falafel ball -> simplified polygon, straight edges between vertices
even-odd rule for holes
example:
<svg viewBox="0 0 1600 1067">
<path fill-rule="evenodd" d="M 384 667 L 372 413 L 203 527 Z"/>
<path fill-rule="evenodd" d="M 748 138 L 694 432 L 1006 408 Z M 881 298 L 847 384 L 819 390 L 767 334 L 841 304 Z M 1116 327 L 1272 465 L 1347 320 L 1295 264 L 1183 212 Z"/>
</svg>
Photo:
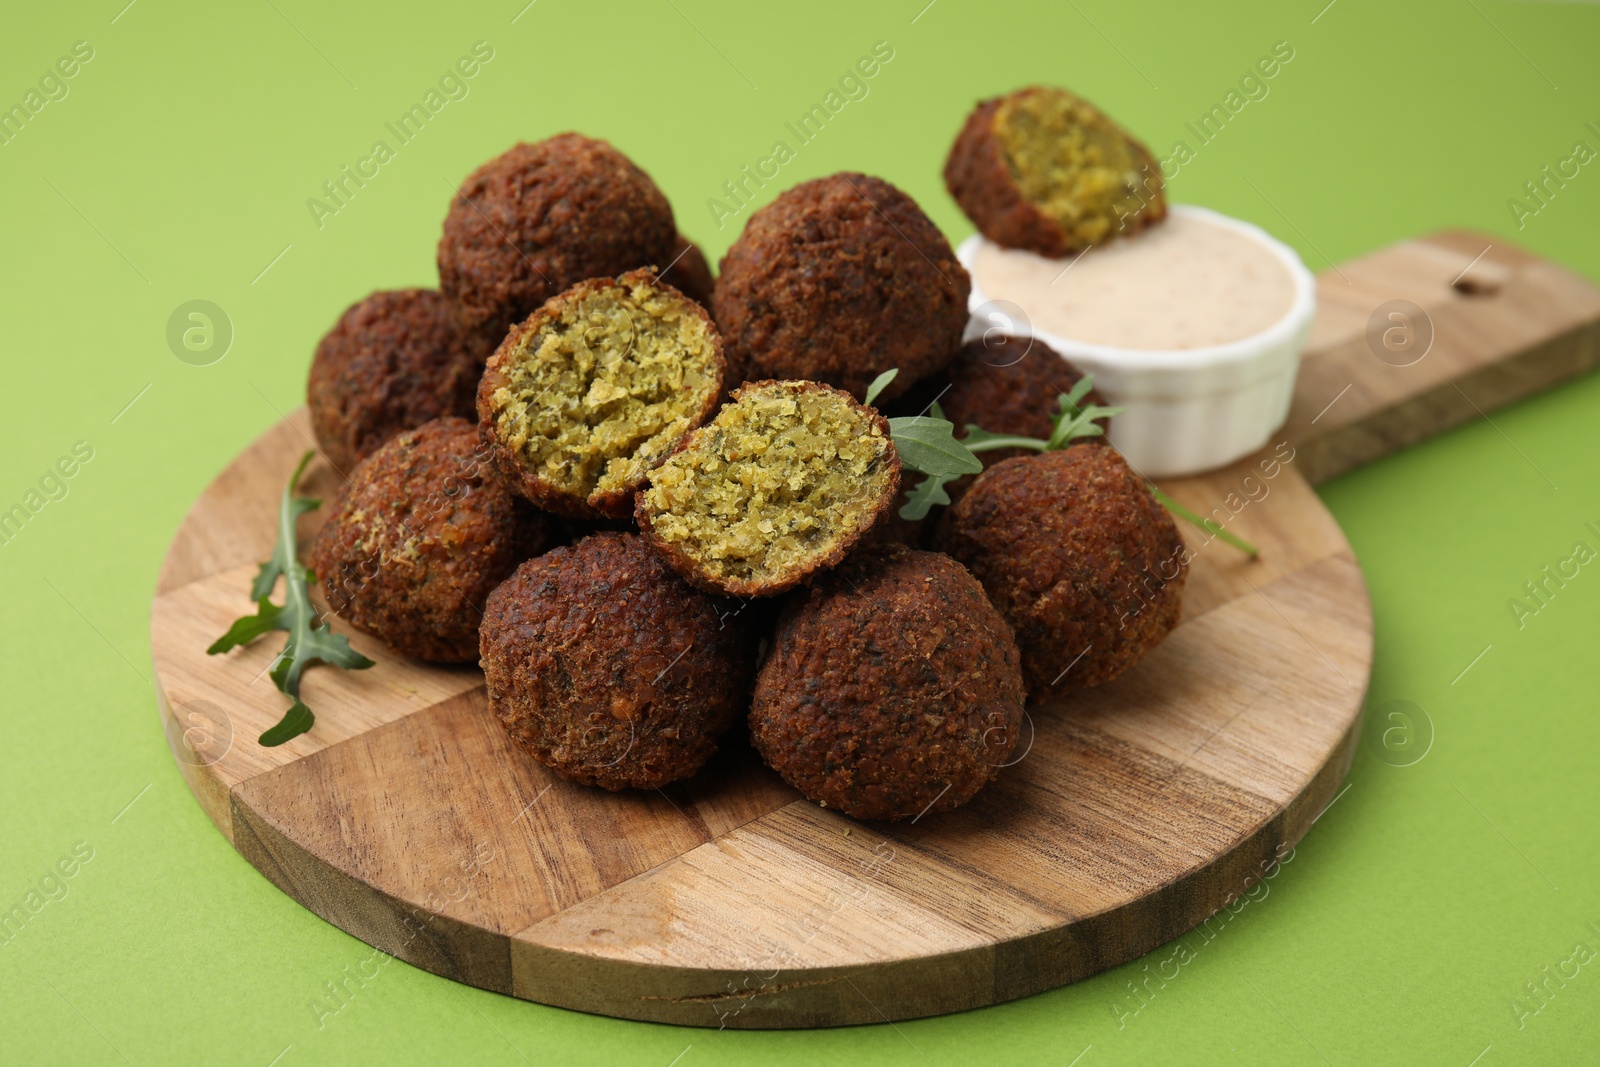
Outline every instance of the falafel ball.
<svg viewBox="0 0 1600 1067">
<path fill-rule="evenodd" d="M 933 543 L 971 570 L 1011 626 L 1019 646 L 1030 699 L 1036 701 L 1109 682 L 1139 661 L 1177 625 L 1189 557 L 1173 520 L 1114 448 L 1104 444 L 1089 444 L 1007 460 L 985 471 L 941 519 Z"/>
<path fill-rule="evenodd" d="M 986 238 L 1004 247 L 1026 249 L 1044 256 L 1061 257 L 1120 236 L 1130 236 L 1166 217 L 1164 187 L 1159 165 L 1146 148 L 1090 103 L 1059 88 L 1035 86 L 981 102 L 967 119 L 948 156 L 944 172 L 947 188 L 962 210 Z"/>
<path fill-rule="evenodd" d="M 633 497 L 648 469 L 713 412 L 727 372 L 720 338 L 706 310 L 658 278 L 649 267 L 611 279 L 589 279 L 551 299 L 512 332 L 488 362 L 479 385 L 477 407 L 483 439 L 491 444 L 492 461 L 506 486 L 543 509 L 576 518 L 625 517 L 633 511 Z"/>
<path fill-rule="evenodd" d="M 744 711 L 754 669 L 755 639 L 748 629 L 735 623 L 732 605 L 686 586 L 637 535 L 605 531 L 525 563 L 490 595 L 481 632 L 481 665 L 485 673 L 490 706 L 516 745 L 566 779 L 613 790 L 656 787 L 693 775 L 716 750 L 716 740 Z"/>
<path fill-rule="evenodd" d="M 566 544 L 575 539 L 563 519 L 537 508 L 527 501 L 513 495 L 515 520 L 514 559 L 518 563 L 542 554 L 559 545 Z M 487 451 L 480 435 L 477 457 L 478 461 L 487 464 Z M 487 467 L 488 473 L 493 477 L 492 467 Z"/>
<path fill-rule="evenodd" d="M 688 436 L 674 453 L 647 474 L 648 486 L 638 494 L 635 516 L 642 533 L 686 580 L 704 590 L 740 596 L 769 596 L 788 590 L 815 573 L 837 564 L 894 505 L 898 496 L 901 465 L 886 419 L 839 389 L 809 381 L 766 381 L 743 384 L 712 421 Z"/>
<path fill-rule="evenodd" d="M 436 290 L 407 289 L 375 292 L 348 308 L 317 346 L 307 382 L 307 401 L 314 433 L 324 455 L 340 472 L 349 473 L 357 463 L 398 433 L 442 416 L 471 416 L 481 364 L 459 340 L 448 303 Z"/>
<path fill-rule="evenodd" d="M 886 181 L 857 173 L 842 173 L 796 185 L 754 214 L 722 262 L 712 301 L 715 318 L 729 347 L 735 380 L 804 379 L 835 385 L 860 399 L 877 374 L 897 366 L 901 372 L 881 398 L 887 402 L 947 364 L 959 346 L 968 317 L 969 277 L 940 231 L 910 197 Z"/>
<path fill-rule="evenodd" d="M 991 433 L 1016 435 L 1048 440 L 1054 429 L 1053 417 L 1060 412 L 1059 396 L 1070 393 L 1083 376 L 1078 369 L 1040 340 L 995 333 L 974 339 L 962 347 L 947 371 L 920 385 L 900 406 L 920 402 L 914 413 L 921 413 L 936 401 L 958 435 L 964 435 L 966 425 L 974 424 Z M 1008 458 L 1033 454 L 1029 448 L 1007 448 L 975 453 L 986 469 Z M 969 488 L 975 476 L 968 475 L 945 487 L 953 501 Z M 1078 406 L 1105 405 L 1105 398 L 1091 388 Z M 1103 433 L 1109 429 L 1109 419 L 1096 420 Z M 1098 441 L 1102 438 L 1086 438 L 1079 441 Z"/>
<path fill-rule="evenodd" d="M 516 566 L 518 541 L 530 546 L 528 528 L 520 527 L 514 499 L 475 452 L 480 440 L 473 422 L 449 416 L 401 433 L 356 466 L 311 547 L 309 562 L 335 612 L 359 630 L 377 636 L 405 655 L 432 662 L 472 662 L 478 655 L 478 627 L 485 598 Z"/>
<path fill-rule="evenodd" d="M 920 548 L 932 523 L 904 518 L 899 511 L 911 502 L 909 492 L 901 492 L 884 514 L 867 532 L 853 550 L 858 553 L 868 551 L 876 547 L 896 544 L 909 548 Z"/>
<path fill-rule="evenodd" d="M 534 144 L 520 143 L 479 168 L 462 183 L 446 217 L 437 257 L 442 292 L 452 301 L 459 330 L 481 362 L 505 339 L 507 330 L 561 291 L 589 278 L 610 277 L 639 267 L 668 265 L 679 248 L 670 203 L 647 174 L 608 142 L 567 132 Z"/>
<path fill-rule="evenodd" d="M 945 554 L 891 547 L 855 555 L 784 609 L 771 650 L 758 675 L 750 716 L 752 740 L 766 762 L 807 798 L 860 819 L 896 820 L 950 810 L 966 802 L 1006 764 L 1018 741 L 1025 706 L 1019 654 L 1008 627 L 971 574 Z"/>
<path fill-rule="evenodd" d="M 1072 391 L 1083 378 L 1083 373 L 1043 342 L 1032 338 L 995 334 L 973 340 L 961 348 L 941 382 L 949 387 L 938 400 L 946 418 L 960 428 L 974 423 L 991 432 L 1048 439 L 1054 428 L 1053 417 L 1059 413 L 1059 397 Z M 987 468 L 1006 458 L 1027 454 L 1027 449 L 1005 449 L 977 454 Z M 1105 405 L 1105 398 L 1091 388 L 1078 406 Z M 1096 423 L 1106 430 L 1109 420 L 1101 419 Z"/>
<path fill-rule="evenodd" d="M 673 261 L 662 270 L 661 277 L 664 282 L 673 286 L 709 310 L 715 283 L 708 261 L 699 246 L 679 233 Z"/>
</svg>

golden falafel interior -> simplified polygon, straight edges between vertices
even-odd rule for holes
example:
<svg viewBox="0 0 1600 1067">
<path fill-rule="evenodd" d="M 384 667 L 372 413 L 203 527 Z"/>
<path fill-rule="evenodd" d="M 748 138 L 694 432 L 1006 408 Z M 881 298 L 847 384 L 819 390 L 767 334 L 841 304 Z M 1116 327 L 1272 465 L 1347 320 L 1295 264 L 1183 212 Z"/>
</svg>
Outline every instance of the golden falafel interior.
<svg viewBox="0 0 1600 1067">
<path fill-rule="evenodd" d="M 876 421 L 840 394 L 798 382 L 775 382 L 746 387 L 682 450 L 651 472 L 643 497 L 655 534 L 698 562 L 712 578 L 759 583 L 786 575 L 831 551 L 843 539 L 874 522 L 886 492 L 893 492 L 892 442 Z"/>
<path fill-rule="evenodd" d="M 1123 218 L 1137 216 L 1159 188 L 1153 175 L 1145 170 L 1149 161 L 1128 135 L 1090 104 L 1060 89 L 1017 93 L 1003 100 L 995 115 L 994 128 L 1007 167 L 1025 199 L 1057 223 L 1080 244 L 1094 245 L 1115 237 Z"/>
<path fill-rule="evenodd" d="M 507 368 L 507 383 L 493 395 L 498 432 L 529 467 L 554 486 L 583 497 L 624 488 L 677 443 L 718 387 L 716 346 L 708 322 L 687 298 L 647 281 L 631 279 L 625 283 L 587 291 L 563 302 L 558 315 L 525 337 Z"/>
</svg>

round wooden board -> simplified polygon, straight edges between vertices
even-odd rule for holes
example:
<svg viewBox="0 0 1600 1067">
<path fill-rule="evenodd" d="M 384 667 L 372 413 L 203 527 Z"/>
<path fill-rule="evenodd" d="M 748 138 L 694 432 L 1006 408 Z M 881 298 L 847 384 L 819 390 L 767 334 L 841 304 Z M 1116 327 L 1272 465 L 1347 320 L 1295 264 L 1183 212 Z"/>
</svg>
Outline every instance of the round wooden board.
<svg viewBox="0 0 1600 1067">
<path fill-rule="evenodd" d="M 1593 368 L 1600 357 L 1600 288 L 1575 273 L 1479 233 L 1445 232 L 1395 245 L 1326 272 L 1284 439 L 1232 467 L 1162 486 L 1191 510 L 1218 517 L 1262 549 L 1257 561 L 1184 528 L 1197 553 L 1185 591 L 1183 624 L 1144 662 L 1114 683 L 1032 711 L 1026 753 L 964 809 L 906 824 L 860 824 L 802 801 L 737 743 L 690 782 L 659 792 L 612 794 L 567 784 L 512 748 L 487 709 L 479 673 L 407 662 L 359 633 L 351 641 L 379 664 L 363 673 L 312 668 L 303 686 L 317 726 L 281 748 L 263 749 L 254 739 L 281 716 L 286 701 L 263 676 L 281 638 L 210 658 L 203 651 L 241 613 L 258 563 L 269 556 L 281 486 L 312 439 L 303 409 L 258 439 L 198 499 L 169 548 L 152 611 L 152 644 L 163 724 L 182 771 L 207 814 L 251 863 L 297 901 L 364 941 L 437 974 L 527 999 L 622 1017 L 704 1026 L 787 1027 L 867 1023 L 944 1013 L 1022 997 L 1122 964 L 1191 929 L 1246 891 L 1327 807 L 1352 760 L 1371 663 L 1372 627 L 1366 588 L 1347 543 L 1309 485 Z M 1366 338 L 1374 312 L 1395 298 L 1413 302 L 1435 338 L 1425 361 L 1383 359 Z M 339 477 L 323 462 L 310 469 L 310 491 L 330 496 Z M 316 512 L 301 520 L 302 544 L 321 519 Z"/>
<path fill-rule="evenodd" d="M 268 557 L 282 484 L 311 440 L 303 409 L 256 441 L 197 501 L 169 549 L 153 610 L 152 643 L 167 737 L 197 798 L 239 851 L 292 898 L 366 942 L 419 966 L 458 980 L 540 1002 L 631 1018 L 710 1026 L 777 1027 L 862 1023 L 955 1011 L 1036 993 L 1129 960 L 1191 928 L 1246 890 L 1327 805 L 1351 760 L 1371 658 L 1371 623 L 1364 583 L 1341 533 L 1292 464 L 1261 458 L 1164 487 L 1196 511 L 1211 512 L 1251 474 L 1269 491 L 1229 525 L 1263 549 L 1256 562 L 1218 541 L 1198 548 L 1185 596 L 1185 622 L 1146 661 L 1115 683 L 1030 712 L 1024 753 L 967 807 L 893 826 L 857 823 L 798 798 L 737 739 L 692 781 L 663 790 L 614 794 L 569 784 L 512 747 L 488 710 L 479 672 L 417 664 L 356 633 L 351 642 L 379 665 L 363 673 L 312 668 L 303 695 L 319 715 L 314 730 L 279 748 L 261 748 L 255 738 L 282 715 L 286 701 L 262 675 L 282 641 L 272 636 L 220 657 L 203 650 L 251 605 L 246 592 L 259 561 Z M 319 459 L 308 474 L 307 492 L 329 497 L 340 476 Z M 302 545 L 320 521 L 316 512 L 301 521 Z"/>
</svg>

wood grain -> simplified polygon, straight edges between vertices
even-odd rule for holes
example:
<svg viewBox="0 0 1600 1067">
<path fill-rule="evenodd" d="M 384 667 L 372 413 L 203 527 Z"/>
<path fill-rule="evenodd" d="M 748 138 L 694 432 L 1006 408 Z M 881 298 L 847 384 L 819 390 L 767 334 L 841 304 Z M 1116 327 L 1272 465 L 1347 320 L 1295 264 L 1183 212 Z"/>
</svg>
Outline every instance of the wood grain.
<svg viewBox="0 0 1600 1067">
<path fill-rule="evenodd" d="M 318 726 L 282 748 L 261 749 L 254 738 L 281 715 L 285 701 L 262 676 L 278 641 L 208 658 L 203 648 L 242 612 L 256 564 L 268 555 L 281 483 L 311 441 L 304 411 L 297 411 L 241 454 L 198 500 L 170 547 L 152 610 L 152 640 L 163 726 L 186 779 L 208 815 L 252 864 L 297 901 L 368 943 L 444 976 L 532 1000 L 631 1018 L 706 1026 L 787 1027 L 875 1022 L 965 1009 L 1027 995 L 1114 967 L 1188 931 L 1204 939 L 1333 799 L 1353 756 L 1373 649 L 1366 589 L 1348 545 L 1310 485 L 1595 365 L 1600 290 L 1568 271 L 1478 235 L 1451 233 L 1404 243 L 1329 271 L 1318 281 L 1322 304 L 1288 425 L 1259 455 L 1202 476 L 1163 483 L 1174 498 L 1260 546 L 1256 561 L 1191 527 L 1184 534 L 1195 553 L 1181 627 L 1140 666 L 1112 684 L 1030 711 L 1024 753 L 966 808 L 906 824 L 860 824 L 799 799 L 735 737 L 699 777 L 663 791 L 613 794 L 565 783 L 512 748 L 487 708 L 479 672 L 411 663 L 360 634 L 351 641 L 379 664 L 368 672 L 308 671 L 305 686 Z M 1397 298 L 1413 302 L 1433 324 L 1433 347 L 1407 368 L 1382 360 L 1366 340 L 1374 310 Z M 312 466 L 313 491 L 330 495 L 341 477 L 321 460 Z"/>
<path fill-rule="evenodd" d="M 1292 409 L 1283 433 L 1297 445 L 1300 471 L 1313 485 L 1600 366 L 1600 287 L 1573 271 L 1505 243 L 1503 239 L 1464 231 L 1450 231 L 1388 247 L 1319 275 L 1317 319 L 1302 364 Z M 1414 326 L 1431 323 L 1434 344 L 1417 362 L 1400 367 L 1380 357 L 1367 335 L 1375 312 L 1396 299 L 1409 301 L 1424 313 Z"/>
</svg>

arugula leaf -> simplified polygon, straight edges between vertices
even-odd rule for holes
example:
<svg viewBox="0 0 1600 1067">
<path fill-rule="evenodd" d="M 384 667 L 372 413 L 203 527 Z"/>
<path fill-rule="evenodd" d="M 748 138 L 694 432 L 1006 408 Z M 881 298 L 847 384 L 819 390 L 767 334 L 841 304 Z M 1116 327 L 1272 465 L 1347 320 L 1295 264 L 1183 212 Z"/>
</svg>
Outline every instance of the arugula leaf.
<svg viewBox="0 0 1600 1067">
<path fill-rule="evenodd" d="M 967 423 L 963 437 L 957 440 L 937 401 L 930 405 L 931 417 L 889 419 L 893 437 L 904 466 L 928 476 L 910 491 L 899 513 L 902 518 L 916 522 L 926 517 L 934 506 L 948 506 L 951 501 L 945 486 L 961 476 L 983 470 L 977 453 L 1020 447 L 1041 452 L 1063 449 L 1075 440 L 1104 436 L 1104 430 L 1096 421 L 1121 414 L 1126 408 L 1092 404 L 1081 406 L 1093 387 L 1093 375 L 1084 375 L 1069 392 L 1058 394 L 1058 410 L 1052 417 L 1053 428 L 1049 439 L 992 433 L 973 423 Z M 1222 528 L 1220 524 L 1185 509 L 1150 482 L 1146 485 L 1156 500 L 1172 513 L 1254 557 L 1260 554 L 1255 546 Z M 868 391 L 869 403 L 898 371 L 889 371 L 879 377 Z"/>
<path fill-rule="evenodd" d="M 1075 408 L 1079 406 L 1083 400 L 1093 388 L 1093 374 L 1083 375 L 1075 384 L 1070 391 L 1063 395 L 1065 399 L 1059 405 L 1064 412 L 1070 407 Z"/>
<path fill-rule="evenodd" d="M 865 393 L 863 401 L 864 405 L 871 406 L 878 395 L 897 377 L 899 372 L 899 368 L 891 368 L 878 375 L 868 387 Z"/>
<path fill-rule="evenodd" d="M 947 506 L 952 502 L 945 487 L 954 477 L 929 475 L 906 495 L 908 502 L 900 508 L 899 515 L 909 521 L 919 521 L 927 516 L 934 505 Z"/>
<path fill-rule="evenodd" d="M 246 644 L 276 629 L 288 632 L 288 639 L 270 668 L 269 675 L 279 690 L 292 698 L 292 704 L 280 722 L 260 735 L 259 744 L 268 747 L 280 745 L 308 731 L 315 722 L 313 713 L 298 697 L 303 670 L 317 662 L 350 669 L 369 669 L 375 663 L 352 649 L 344 636 L 334 633 L 328 624 L 320 622 L 310 599 L 310 587 L 316 576 L 298 562 L 295 526 L 297 518 L 319 506 L 319 500 L 295 496 L 293 492 L 314 452 L 306 452 L 284 490 L 280 505 L 277 540 L 271 560 L 263 563 L 251 587 L 251 597 L 257 601 L 257 614 L 237 619 L 223 636 L 205 650 L 212 656 Z M 280 576 L 284 579 L 285 603 L 281 606 L 271 603 L 270 596 Z"/>
<path fill-rule="evenodd" d="M 1124 407 L 1110 407 L 1092 404 L 1085 408 L 1079 406 L 1093 386 L 1093 375 L 1086 375 L 1074 385 L 1071 391 L 1058 397 L 1059 411 L 1053 418 L 1053 428 L 1049 443 L 1049 449 L 1059 449 L 1076 439 L 1103 436 L 1104 431 L 1096 420 L 1112 417 L 1126 411 Z"/>
<path fill-rule="evenodd" d="M 249 643 L 258 637 L 276 629 L 281 629 L 280 618 L 284 609 L 272 604 L 267 596 L 261 596 L 257 602 L 258 610 L 256 615 L 243 617 L 236 620 L 225 634 L 206 649 L 208 654 L 218 654 Z"/>
<path fill-rule="evenodd" d="M 983 469 L 982 462 L 953 435 L 954 426 L 945 419 L 926 416 L 910 416 L 889 419 L 895 445 L 904 466 L 928 476 L 906 495 L 908 501 L 898 513 L 911 522 L 924 519 L 934 505 L 948 505 L 951 501 L 944 487 L 950 482 L 967 474 L 975 474 Z"/>
<path fill-rule="evenodd" d="M 954 429 L 935 400 L 929 407 L 930 415 L 889 418 L 892 438 L 905 469 L 927 475 L 920 483 L 906 494 L 907 501 L 898 512 L 907 521 L 919 521 L 927 516 L 934 505 L 948 505 L 951 501 L 944 486 L 959 477 L 980 472 L 983 464 L 954 435 Z M 898 367 L 881 373 L 868 388 L 865 402 L 869 405 L 898 374 Z"/>
<path fill-rule="evenodd" d="M 954 426 L 946 420 L 924 416 L 908 416 L 888 419 L 896 448 L 904 464 L 924 474 L 956 477 L 980 472 L 983 468 L 982 462 L 953 435 Z"/>
<path fill-rule="evenodd" d="M 280 722 L 261 734 L 257 742 L 265 747 L 276 747 L 310 730 L 314 722 L 314 715 L 306 705 L 296 696 L 291 707 Z"/>
</svg>

